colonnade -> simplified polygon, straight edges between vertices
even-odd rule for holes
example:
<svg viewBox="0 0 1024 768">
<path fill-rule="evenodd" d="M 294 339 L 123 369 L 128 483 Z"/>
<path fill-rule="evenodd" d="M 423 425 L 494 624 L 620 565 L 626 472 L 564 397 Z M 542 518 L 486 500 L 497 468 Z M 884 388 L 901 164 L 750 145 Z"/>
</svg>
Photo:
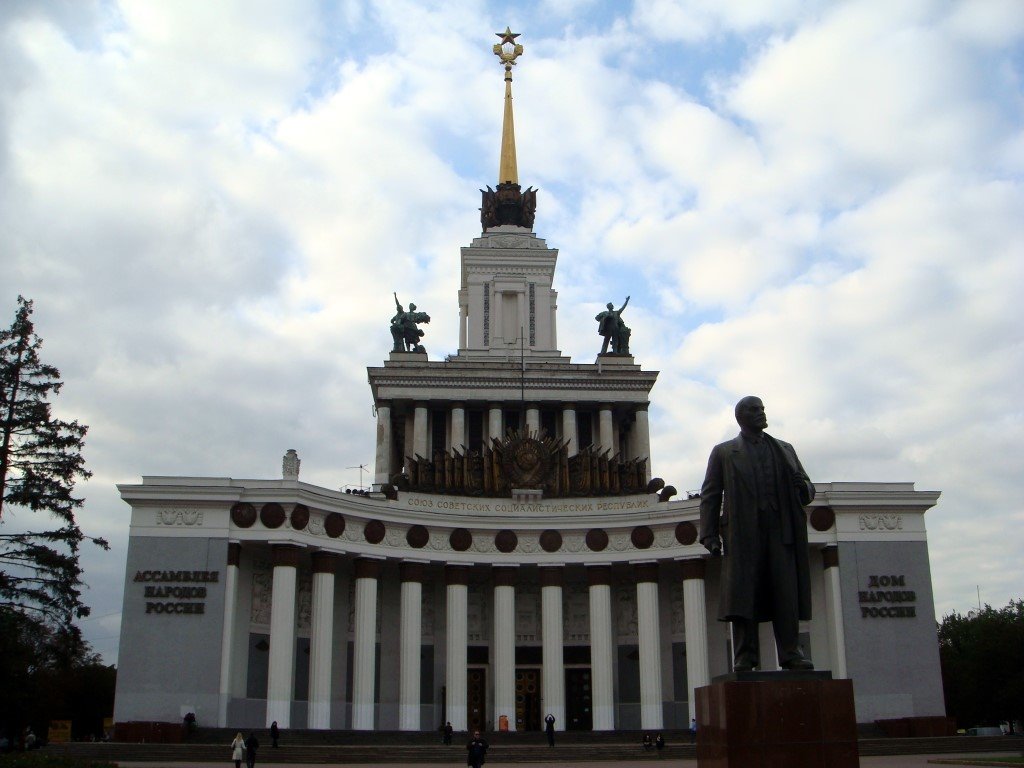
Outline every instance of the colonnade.
<svg viewBox="0 0 1024 768">
<path fill-rule="evenodd" d="M 294 669 L 296 580 L 301 546 L 272 542 L 273 588 L 271 609 L 266 724 L 276 721 L 280 727 L 303 727 L 290 721 Z M 377 597 L 382 558 L 357 557 L 354 561 L 354 647 L 352 676 L 351 729 L 374 730 Z M 330 728 L 335 574 L 341 555 L 318 551 L 311 554 L 313 569 L 308 729 Z M 663 728 L 661 657 L 658 589 L 659 571 L 669 563 L 648 561 L 631 563 L 636 588 L 641 728 L 650 730 Z M 614 653 L 611 564 L 586 565 L 588 587 L 593 730 L 615 730 L 615 704 L 613 688 Z M 427 574 L 425 562 L 403 561 L 400 566 L 399 729 L 407 731 L 421 730 L 421 698 L 422 586 Z M 468 587 L 471 564 L 444 565 L 446 638 L 445 661 L 446 717 L 456 731 L 467 730 Z M 494 619 L 491 664 L 493 672 L 493 718 L 508 717 L 509 728 L 515 731 L 515 606 L 518 565 L 492 566 Z M 564 729 L 566 708 L 563 651 L 563 565 L 540 566 L 542 653 L 541 681 L 544 712 L 555 716 L 557 729 Z M 688 701 L 695 702 L 694 690 L 710 682 L 705 581 L 706 558 L 680 558 L 683 593 Z M 836 546 L 823 549 L 828 636 L 832 671 L 837 678 L 847 676 Z M 225 727 L 237 599 L 240 544 L 231 543 L 228 553 L 221 681 L 220 725 Z"/>
<path fill-rule="evenodd" d="M 378 485 L 388 483 L 393 474 L 402 468 L 393 464 L 395 449 L 392 422 L 393 411 L 390 404 L 378 404 L 377 409 L 377 433 L 374 482 Z M 406 445 L 402 446 L 402 452 L 409 455 L 428 456 L 430 443 L 428 428 L 431 406 L 424 402 L 415 403 L 410 415 L 411 431 L 407 428 Z M 647 404 L 633 406 L 633 425 L 629 435 L 626 459 L 650 458 L 650 437 Z M 616 406 L 602 403 L 597 410 L 597 430 L 594 437 L 594 446 L 616 453 L 618 430 L 614 417 Z M 466 409 L 464 402 L 456 402 L 447 406 L 446 448 L 457 448 L 468 444 Z M 569 455 L 574 456 L 580 449 L 577 427 L 577 411 L 575 403 L 559 403 L 560 421 L 560 437 L 566 441 Z M 486 406 L 484 440 L 502 435 L 505 404 L 492 402 Z M 538 431 L 541 425 L 540 408 L 536 403 L 529 403 L 525 411 L 525 424 L 530 431 Z M 648 461 L 648 481 L 650 472 Z"/>
</svg>

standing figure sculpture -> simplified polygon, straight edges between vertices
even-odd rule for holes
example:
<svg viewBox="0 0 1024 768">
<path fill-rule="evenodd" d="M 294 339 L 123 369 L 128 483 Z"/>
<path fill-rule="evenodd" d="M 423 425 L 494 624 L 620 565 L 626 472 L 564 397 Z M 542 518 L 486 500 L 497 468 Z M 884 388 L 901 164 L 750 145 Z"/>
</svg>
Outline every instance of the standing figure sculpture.
<svg viewBox="0 0 1024 768">
<path fill-rule="evenodd" d="M 418 327 L 417 323 L 430 323 L 430 318 L 428 314 L 416 311 L 415 303 L 410 303 L 408 312 L 404 311 L 397 298 L 397 294 L 394 294 L 397 313 L 390 321 L 390 331 L 394 341 L 393 352 L 425 352 L 424 347 L 419 343 L 424 334 Z"/>
<path fill-rule="evenodd" d="M 600 354 L 606 354 L 610 343 L 612 354 L 629 354 L 629 339 L 632 332 L 625 324 L 621 318 L 621 314 L 628 304 L 631 297 L 627 296 L 625 302 L 618 310 L 614 310 L 614 304 L 610 302 L 606 305 L 606 309 L 594 317 L 599 324 L 598 333 L 604 338 Z"/>
<path fill-rule="evenodd" d="M 700 517 L 700 540 L 713 556 L 723 555 L 719 620 L 732 622 L 735 671 L 747 671 L 759 666 L 758 623 L 772 621 L 780 666 L 788 670 L 814 669 L 799 647 L 799 621 L 811 619 L 811 608 L 807 526 L 804 507 L 812 501 L 816 492 L 791 445 L 764 433 L 767 421 L 762 400 L 751 395 L 738 401 L 734 412 L 741 429 L 739 436 L 713 448 L 701 492 Z"/>
</svg>

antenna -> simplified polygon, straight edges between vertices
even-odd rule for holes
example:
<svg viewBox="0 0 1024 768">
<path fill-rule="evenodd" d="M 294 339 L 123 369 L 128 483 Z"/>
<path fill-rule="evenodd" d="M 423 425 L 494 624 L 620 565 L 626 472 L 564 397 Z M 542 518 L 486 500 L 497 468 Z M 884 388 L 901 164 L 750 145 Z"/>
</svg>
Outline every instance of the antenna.
<svg viewBox="0 0 1024 768">
<path fill-rule="evenodd" d="M 364 490 L 363 477 L 363 472 L 368 470 L 366 464 L 361 464 L 356 466 L 346 467 L 346 469 L 359 469 L 360 473 L 360 490 Z"/>
</svg>

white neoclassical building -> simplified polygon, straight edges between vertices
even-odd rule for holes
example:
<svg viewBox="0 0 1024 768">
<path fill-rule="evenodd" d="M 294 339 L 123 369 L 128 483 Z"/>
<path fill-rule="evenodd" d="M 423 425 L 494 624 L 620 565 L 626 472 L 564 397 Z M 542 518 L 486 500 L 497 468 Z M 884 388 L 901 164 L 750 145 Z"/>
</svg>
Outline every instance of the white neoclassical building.
<svg viewBox="0 0 1024 768">
<path fill-rule="evenodd" d="M 730 669 L 729 625 L 717 622 L 719 568 L 696 541 L 699 499 L 678 497 L 651 480 L 649 403 L 658 372 L 646 371 L 625 350 L 577 364 L 557 350 L 556 251 L 534 233 L 535 194 L 518 186 L 512 128 L 510 66 L 506 66 L 505 124 L 498 187 L 483 194 L 482 233 L 461 251 L 459 353 L 439 361 L 399 343 L 382 365 L 367 369 L 378 420 L 374 493 L 355 495 L 304 483 L 294 451 L 285 454 L 281 478 L 151 477 L 118 488 L 132 510 L 115 710 L 116 721 L 167 722 L 193 710 L 201 723 L 243 728 L 278 724 L 285 728 L 420 731 L 450 721 L 455 729 L 539 730 L 549 712 L 560 729 L 592 730 L 685 728 L 692 714 L 693 690 Z M 924 516 L 939 496 L 906 483 L 821 483 L 808 517 L 814 619 L 801 626 L 802 645 L 816 667 L 853 680 L 859 721 L 944 714 Z M 762 649 L 773 649 L 767 624 Z"/>
</svg>

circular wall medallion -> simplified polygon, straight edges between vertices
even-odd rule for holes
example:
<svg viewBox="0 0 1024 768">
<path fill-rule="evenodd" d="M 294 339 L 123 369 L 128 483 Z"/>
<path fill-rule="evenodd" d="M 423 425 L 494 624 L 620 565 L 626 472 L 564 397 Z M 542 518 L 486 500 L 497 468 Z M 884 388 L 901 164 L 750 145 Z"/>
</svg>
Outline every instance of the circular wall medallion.
<svg viewBox="0 0 1024 768">
<path fill-rule="evenodd" d="M 634 528 L 631 534 L 631 541 L 634 547 L 641 549 L 648 549 L 654 542 L 654 535 L 652 530 L 648 526 L 642 525 Z"/>
<path fill-rule="evenodd" d="M 495 546 L 499 552 L 506 553 L 510 553 L 514 551 L 518 543 L 518 538 L 514 531 L 510 530 L 501 530 L 495 536 Z"/>
<path fill-rule="evenodd" d="M 381 521 L 373 520 L 366 523 L 364 527 L 364 537 L 367 542 L 373 544 L 378 544 L 383 540 L 386 532 L 384 524 Z"/>
<path fill-rule="evenodd" d="M 304 530 L 309 522 L 310 515 L 309 508 L 303 504 L 296 504 L 293 509 L 290 517 L 292 528 L 296 530 Z"/>
<path fill-rule="evenodd" d="M 539 543 L 543 550 L 550 553 L 558 551 L 562 545 L 562 535 L 556 530 L 550 529 L 544 531 L 540 536 Z"/>
<path fill-rule="evenodd" d="M 255 508 L 251 503 L 245 502 L 237 502 L 231 508 L 231 518 L 233 523 L 242 528 L 248 528 L 255 524 L 257 517 L 257 512 Z"/>
<path fill-rule="evenodd" d="M 823 532 L 832 528 L 835 523 L 835 514 L 831 507 L 817 507 L 811 510 L 810 517 L 810 522 L 815 531 Z"/>
<path fill-rule="evenodd" d="M 687 521 L 679 523 L 675 529 L 675 536 L 678 542 L 684 545 L 690 545 L 696 542 L 698 534 L 697 529 L 693 522 Z"/>
<path fill-rule="evenodd" d="M 327 535 L 332 538 L 338 538 L 343 534 L 346 526 L 346 522 L 344 518 L 340 513 L 332 512 L 327 515 L 324 521 L 324 528 Z"/>
<path fill-rule="evenodd" d="M 459 528 L 452 531 L 449 538 L 450 546 L 456 551 L 465 551 L 469 549 L 472 544 L 472 535 L 467 529 Z"/>
<path fill-rule="evenodd" d="M 429 531 L 422 525 L 417 524 L 409 528 L 406 535 L 407 544 L 414 548 L 423 548 L 429 542 Z"/>
<path fill-rule="evenodd" d="M 602 529 L 591 529 L 586 535 L 585 541 L 588 548 L 592 551 L 598 552 L 602 551 L 608 546 L 609 540 L 608 534 Z"/>
<path fill-rule="evenodd" d="M 263 505 L 260 512 L 260 519 L 264 526 L 273 529 L 280 527 L 284 523 L 286 516 L 283 507 L 278 503 L 274 502 L 270 502 Z"/>
</svg>

